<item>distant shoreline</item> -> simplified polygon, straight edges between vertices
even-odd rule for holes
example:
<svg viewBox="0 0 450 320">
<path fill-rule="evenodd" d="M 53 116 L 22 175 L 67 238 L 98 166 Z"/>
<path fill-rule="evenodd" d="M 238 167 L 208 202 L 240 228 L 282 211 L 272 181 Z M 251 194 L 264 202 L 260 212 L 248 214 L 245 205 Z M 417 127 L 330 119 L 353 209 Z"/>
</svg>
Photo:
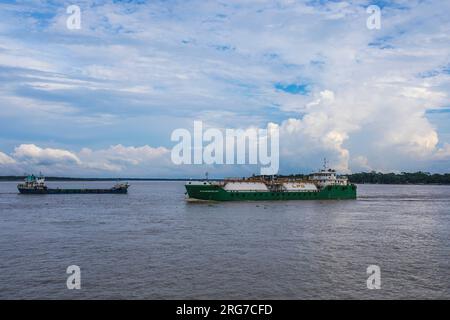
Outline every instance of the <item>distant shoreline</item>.
<svg viewBox="0 0 450 320">
<path fill-rule="evenodd" d="M 450 185 L 450 173 L 440 174 L 431 174 L 426 172 L 404 173 L 399 174 L 393 173 L 364 172 L 346 175 L 351 183 L 360 184 L 376 184 L 399 185 Z M 51 177 L 46 177 L 47 181 L 112 181 L 180 181 L 203 180 L 205 178 L 94 178 L 72 177 Z M 0 182 L 5 181 L 20 181 L 24 180 L 25 176 L 0 176 Z M 305 178 L 309 175 L 298 174 L 294 175 L 281 175 L 278 177 L 289 178 Z M 207 179 L 211 181 L 221 181 L 225 179 Z"/>
<path fill-rule="evenodd" d="M 84 178 L 62 177 L 45 177 L 45 181 L 184 181 L 195 180 L 197 179 L 181 178 Z M 24 180 L 26 176 L 0 176 L 0 181 L 20 181 Z M 223 179 L 208 179 L 214 181 L 219 181 Z"/>
</svg>

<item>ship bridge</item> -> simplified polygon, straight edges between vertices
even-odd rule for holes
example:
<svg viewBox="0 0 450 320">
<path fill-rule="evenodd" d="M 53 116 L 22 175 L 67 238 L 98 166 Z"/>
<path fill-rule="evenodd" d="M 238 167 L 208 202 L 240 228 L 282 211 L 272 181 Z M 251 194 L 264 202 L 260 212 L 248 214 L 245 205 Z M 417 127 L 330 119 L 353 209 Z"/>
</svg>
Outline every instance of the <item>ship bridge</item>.
<svg viewBox="0 0 450 320">
<path fill-rule="evenodd" d="M 311 175 L 309 179 L 313 181 L 320 187 L 324 187 L 330 185 L 341 185 L 345 186 L 348 185 L 348 181 L 347 177 L 343 176 L 339 176 L 337 175 L 335 170 L 328 168 L 327 169 L 327 164 L 325 159 L 323 168 L 318 172 Z"/>
</svg>

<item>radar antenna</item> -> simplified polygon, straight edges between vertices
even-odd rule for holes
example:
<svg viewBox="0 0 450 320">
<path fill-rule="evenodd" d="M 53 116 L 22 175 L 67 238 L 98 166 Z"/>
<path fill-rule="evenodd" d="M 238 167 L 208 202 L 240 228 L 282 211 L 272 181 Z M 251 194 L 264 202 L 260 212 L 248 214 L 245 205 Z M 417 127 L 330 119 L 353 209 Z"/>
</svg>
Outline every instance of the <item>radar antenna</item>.
<svg viewBox="0 0 450 320">
<path fill-rule="evenodd" d="M 327 168 L 327 160 L 325 157 L 324 160 L 323 169 L 326 170 Z"/>
</svg>

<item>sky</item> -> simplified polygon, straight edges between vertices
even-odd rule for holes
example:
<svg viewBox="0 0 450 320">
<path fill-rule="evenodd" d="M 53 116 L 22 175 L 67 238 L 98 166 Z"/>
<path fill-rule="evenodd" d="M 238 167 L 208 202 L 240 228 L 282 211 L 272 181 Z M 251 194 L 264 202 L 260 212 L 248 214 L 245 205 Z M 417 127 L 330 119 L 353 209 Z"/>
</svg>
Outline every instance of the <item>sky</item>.
<svg viewBox="0 0 450 320">
<path fill-rule="evenodd" d="M 46 175 L 97 177 L 198 177 L 208 171 L 210 177 L 241 176 L 259 172 L 255 165 L 175 165 L 171 160 L 171 151 L 175 144 L 170 138 L 174 129 L 181 128 L 192 129 L 195 120 L 213 128 L 266 128 L 270 122 L 280 129 L 280 174 L 307 172 L 319 169 L 325 156 L 330 165 L 343 173 L 366 171 L 397 172 L 409 171 L 450 172 L 450 2 L 421 0 L 377 1 L 297 1 L 291 0 L 203 1 L 46 1 L 42 0 L 0 1 L 0 175 L 18 175 L 40 171 Z M 381 29 L 369 29 L 366 23 L 370 15 L 366 10 L 371 4 L 381 8 Z M 72 4 L 80 7 L 81 29 L 67 29 L 69 15 L 66 10 Z"/>
</svg>

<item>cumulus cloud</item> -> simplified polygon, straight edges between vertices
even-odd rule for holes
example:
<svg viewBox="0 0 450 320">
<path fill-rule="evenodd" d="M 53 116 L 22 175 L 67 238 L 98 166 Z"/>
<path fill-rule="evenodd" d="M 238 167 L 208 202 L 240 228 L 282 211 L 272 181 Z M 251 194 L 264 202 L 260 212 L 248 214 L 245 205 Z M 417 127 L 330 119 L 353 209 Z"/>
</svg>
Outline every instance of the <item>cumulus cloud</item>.
<svg viewBox="0 0 450 320">
<path fill-rule="evenodd" d="M 38 165 L 49 165 L 65 163 L 72 164 L 80 164 L 81 162 L 79 158 L 73 153 L 69 151 L 60 149 L 46 148 L 41 148 L 33 144 L 23 144 L 15 148 L 13 155 L 15 158 L 26 163 Z"/>
<path fill-rule="evenodd" d="M 4 153 L 0 152 L 0 165 L 7 165 L 14 164 L 16 162 L 15 160 Z"/>
<path fill-rule="evenodd" d="M 63 149 L 47 148 L 43 148 L 33 144 L 22 144 L 14 149 L 14 151 L 10 156 L 4 153 L 0 152 L 0 164 L 2 167 L 2 174 L 6 174 L 8 170 L 17 174 L 21 174 L 24 172 L 34 172 L 41 171 L 45 174 L 50 175 L 54 174 L 68 176 L 105 176 L 109 175 L 122 176 L 143 176 L 162 177 L 169 174 L 176 167 L 171 163 L 168 149 L 161 147 L 154 148 L 147 145 L 138 147 L 131 146 L 115 145 L 105 149 L 101 149 L 93 150 L 85 147 L 78 152 Z"/>
<path fill-rule="evenodd" d="M 312 161 L 311 156 L 321 154 L 328 155 L 336 167 L 343 171 L 350 171 L 350 155 L 351 151 L 355 155 L 362 154 L 371 159 L 374 166 L 380 168 L 384 167 L 384 161 L 393 155 L 405 157 L 412 156 L 421 160 L 432 160 L 437 150 L 439 140 L 437 131 L 425 117 L 425 112 L 427 108 L 433 101 L 424 104 L 420 99 L 409 97 L 401 97 L 402 93 L 381 86 L 374 88 L 368 94 L 367 89 L 355 82 L 352 82 L 352 90 L 346 90 L 336 94 L 329 90 L 320 92 L 317 98 L 306 104 L 307 113 L 301 118 L 292 118 L 282 123 L 282 145 L 288 154 L 296 155 L 297 159 Z M 436 92 L 435 96 L 439 97 L 441 104 L 445 101 L 442 94 Z M 435 93 L 428 91 L 420 91 L 430 97 Z M 352 144 L 352 140 L 359 142 Z"/>
</svg>

